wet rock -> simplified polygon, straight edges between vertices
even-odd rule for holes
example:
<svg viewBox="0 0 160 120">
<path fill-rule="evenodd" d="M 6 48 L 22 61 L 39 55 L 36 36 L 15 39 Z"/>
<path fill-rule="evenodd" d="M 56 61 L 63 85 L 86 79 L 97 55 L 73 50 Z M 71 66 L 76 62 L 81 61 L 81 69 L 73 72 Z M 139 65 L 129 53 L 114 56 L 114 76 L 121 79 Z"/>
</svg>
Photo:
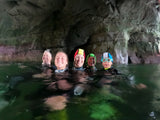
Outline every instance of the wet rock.
<svg viewBox="0 0 160 120">
<path fill-rule="evenodd" d="M 0 9 L 1 14 L 0 17 L 0 35 L 1 47 L 7 46 L 0 56 L 0 61 L 13 61 L 11 60 L 20 61 L 37 61 L 41 61 L 42 51 L 47 48 L 51 48 L 53 55 L 59 50 L 63 50 L 70 54 L 74 49 L 78 47 L 82 47 L 86 49 L 86 53 L 94 52 L 96 54 L 100 54 L 106 50 L 110 52 L 116 60 L 114 62 L 127 64 L 129 60 L 130 63 L 153 63 L 158 62 L 159 58 L 155 61 L 149 59 L 145 61 L 146 57 L 150 56 L 155 57 L 160 54 L 159 27 L 160 18 L 159 15 L 159 6 L 156 0 L 131 1 L 123 0 L 115 1 L 117 0 L 80 0 L 76 1 L 72 0 L 53 0 L 37 0 L 39 1 L 33 0 L 1 0 Z"/>
</svg>

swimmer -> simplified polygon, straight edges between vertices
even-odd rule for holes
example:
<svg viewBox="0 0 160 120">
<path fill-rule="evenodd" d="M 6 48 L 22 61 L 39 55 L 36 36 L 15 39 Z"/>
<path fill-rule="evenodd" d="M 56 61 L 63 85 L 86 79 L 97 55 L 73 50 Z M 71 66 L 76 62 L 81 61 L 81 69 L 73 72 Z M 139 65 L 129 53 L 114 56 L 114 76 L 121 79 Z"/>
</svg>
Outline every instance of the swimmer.
<svg viewBox="0 0 160 120">
<path fill-rule="evenodd" d="M 51 67 L 52 55 L 49 49 L 48 49 L 44 51 L 42 58 L 42 67 Z"/>
<path fill-rule="evenodd" d="M 112 55 L 108 52 L 104 52 L 101 58 L 102 65 L 104 69 L 104 71 L 107 71 L 105 72 L 112 74 L 110 75 L 114 75 L 118 74 L 118 71 L 112 67 L 113 61 L 113 59 Z"/>
<path fill-rule="evenodd" d="M 97 68 L 95 67 L 96 63 L 96 56 L 92 53 L 91 53 L 87 56 L 86 61 L 86 71 L 97 71 Z"/>
<path fill-rule="evenodd" d="M 73 70 L 79 70 L 83 71 L 85 69 L 83 67 L 85 59 L 85 53 L 83 49 L 77 49 L 77 50 L 74 55 L 74 65 Z"/>
<path fill-rule="evenodd" d="M 56 56 L 55 57 L 54 63 L 55 63 L 56 68 L 55 72 L 57 73 L 66 72 L 64 71 L 68 70 L 68 57 L 66 53 L 62 52 L 57 52 Z"/>
</svg>

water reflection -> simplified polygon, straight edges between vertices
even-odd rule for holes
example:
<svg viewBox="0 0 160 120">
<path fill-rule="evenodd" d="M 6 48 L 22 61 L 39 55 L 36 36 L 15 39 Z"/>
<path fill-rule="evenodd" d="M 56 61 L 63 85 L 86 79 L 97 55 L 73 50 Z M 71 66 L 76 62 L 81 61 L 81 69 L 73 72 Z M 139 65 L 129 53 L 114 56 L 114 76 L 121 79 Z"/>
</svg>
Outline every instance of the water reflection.
<svg viewBox="0 0 160 120">
<path fill-rule="evenodd" d="M 51 110 L 61 110 L 65 108 L 66 106 L 66 102 L 69 100 L 67 100 L 70 96 L 72 90 L 73 84 L 70 80 L 70 75 L 68 71 L 67 70 L 63 72 L 57 72 L 53 73 L 52 77 L 51 78 L 46 80 L 45 78 L 44 83 L 47 87 L 46 88 L 47 90 L 52 92 L 51 96 L 50 94 L 46 99 L 45 97 L 45 102 L 44 102 L 50 109 Z"/>
<path fill-rule="evenodd" d="M 61 73 L 56 74 L 51 70 L 49 69 L 42 72 L 39 70 L 35 70 L 32 66 L 24 65 L 28 67 L 18 67 L 18 65 L 9 65 L 7 66 L 1 66 L 0 71 L 0 113 L 1 119 L 5 120 L 9 120 L 14 119 L 19 120 L 23 119 L 24 120 L 51 120 L 53 119 L 60 120 L 63 118 L 66 120 L 98 120 L 139 120 L 143 120 L 160 119 L 160 112 L 159 104 L 160 98 L 159 94 L 160 88 L 160 65 L 133 65 L 115 66 L 116 68 L 127 76 L 113 76 L 108 74 L 104 75 L 101 71 L 94 72 L 76 71 L 68 71 Z M 11 80 L 15 81 L 17 80 L 11 88 L 9 84 Z"/>
<path fill-rule="evenodd" d="M 87 84 L 88 82 L 88 76 L 86 72 L 85 71 L 77 70 L 76 71 L 72 71 L 72 79 L 74 82 L 75 87 L 74 88 L 74 95 L 81 95 L 85 93 L 86 91 L 87 93 L 90 88 L 89 84 Z"/>
<path fill-rule="evenodd" d="M 53 96 L 45 99 L 45 104 L 49 107 L 51 111 L 54 110 L 61 110 L 65 108 L 66 107 L 66 103 L 67 101 L 66 97 L 62 96 Z"/>
<path fill-rule="evenodd" d="M 86 84 L 87 82 L 87 76 L 85 72 L 83 71 L 70 71 L 66 70 L 68 71 L 57 73 L 55 72 L 52 76 L 52 78 L 44 81 L 44 82 L 47 86 L 47 88 L 46 89 L 53 92 L 53 94 L 47 98 L 45 98 L 45 104 L 51 108 L 51 110 L 61 110 L 65 108 L 67 103 L 68 99 L 74 95 L 80 95 L 89 89 L 88 85 Z"/>
<path fill-rule="evenodd" d="M 159 78 L 160 72 L 160 65 L 156 65 L 155 69 L 154 67 L 155 71 L 152 75 L 151 79 L 154 84 L 152 85 L 154 85 L 153 94 L 153 99 L 151 103 L 152 103 L 152 107 L 153 107 L 149 114 L 151 118 L 155 119 L 159 119 L 160 117 L 160 106 L 159 108 L 160 101 L 160 97 L 159 93 L 160 89 L 160 76 Z"/>
</svg>

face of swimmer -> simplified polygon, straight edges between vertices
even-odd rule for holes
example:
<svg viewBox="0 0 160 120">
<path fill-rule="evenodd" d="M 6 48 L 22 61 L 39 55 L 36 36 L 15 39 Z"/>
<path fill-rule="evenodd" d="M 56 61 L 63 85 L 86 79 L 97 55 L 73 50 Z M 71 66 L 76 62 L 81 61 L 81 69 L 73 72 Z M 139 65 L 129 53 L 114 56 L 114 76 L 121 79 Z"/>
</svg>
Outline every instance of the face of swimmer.
<svg viewBox="0 0 160 120">
<path fill-rule="evenodd" d="M 74 61 L 74 66 L 78 68 L 82 67 L 84 63 L 85 58 L 83 57 L 85 56 L 79 54 L 75 56 Z"/>
<path fill-rule="evenodd" d="M 46 51 L 43 53 L 42 59 L 43 63 L 42 64 L 52 65 L 51 64 L 52 56 L 50 52 Z"/>
<path fill-rule="evenodd" d="M 107 58 L 104 58 L 102 64 L 103 67 L 106 68 L 111 68 L 111 67 L 113 63 L 112 63 L 111 59 Z"/>
<path fill-rule="evenodd" d="M 57 68 L 57 70 L 62 70 L 66 68 L 68 64 L 68 59 L 67 55 L 63 52 L 58 52 L 55 57 L 55 65 Z"/>
<path fill-rule="evenodd" d="M 91 67 L 95 66 L 95 58 L 93 57 L 89 57 L 88 60 L 87 64 L 89 64 L 87 65 Z"/>
</svg>

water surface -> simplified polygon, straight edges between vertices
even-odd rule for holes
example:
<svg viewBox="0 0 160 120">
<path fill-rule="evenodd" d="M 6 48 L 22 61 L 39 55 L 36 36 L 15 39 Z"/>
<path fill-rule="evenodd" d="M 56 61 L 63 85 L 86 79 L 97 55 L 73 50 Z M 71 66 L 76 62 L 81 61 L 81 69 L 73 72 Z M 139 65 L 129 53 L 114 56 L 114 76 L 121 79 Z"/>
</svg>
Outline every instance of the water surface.
<svg viewBox="0 0 160 120">
<path fill-rule="evenodd" d="M 160 119 L 160 80 L 160 65 L 155 64 L 145 65 L 114 65 L 121 73 L 126 74 L 129 79 L 121 79 L 117 77 L 116 84 L 105 84 L 101 86 L 97 85 L 97 82 L 100 78 L 100 76 L 96 74 L 95 77 L 97 81 L 91 84 L 86 83 L 90 89 L 85 92 L 80 96 L 76 96 L 69 91 L 66 86 L 66 90 L 56 91 L 47 89 L 48 85 L 48 78 L 43 76 L 39 77 L 33 77 L 33 75 L 38 74 L 42 72 L 38 63 L 16 63 L 12 64 L 0 64 L 0 120 L 156 120 Z M 53 98 L 51 104 L 54 102 L 59 110 L 53 110 L 45 104 L 46 98 Z M 63 81 L 66 85 L 70 85 Z"/>
</svg>

